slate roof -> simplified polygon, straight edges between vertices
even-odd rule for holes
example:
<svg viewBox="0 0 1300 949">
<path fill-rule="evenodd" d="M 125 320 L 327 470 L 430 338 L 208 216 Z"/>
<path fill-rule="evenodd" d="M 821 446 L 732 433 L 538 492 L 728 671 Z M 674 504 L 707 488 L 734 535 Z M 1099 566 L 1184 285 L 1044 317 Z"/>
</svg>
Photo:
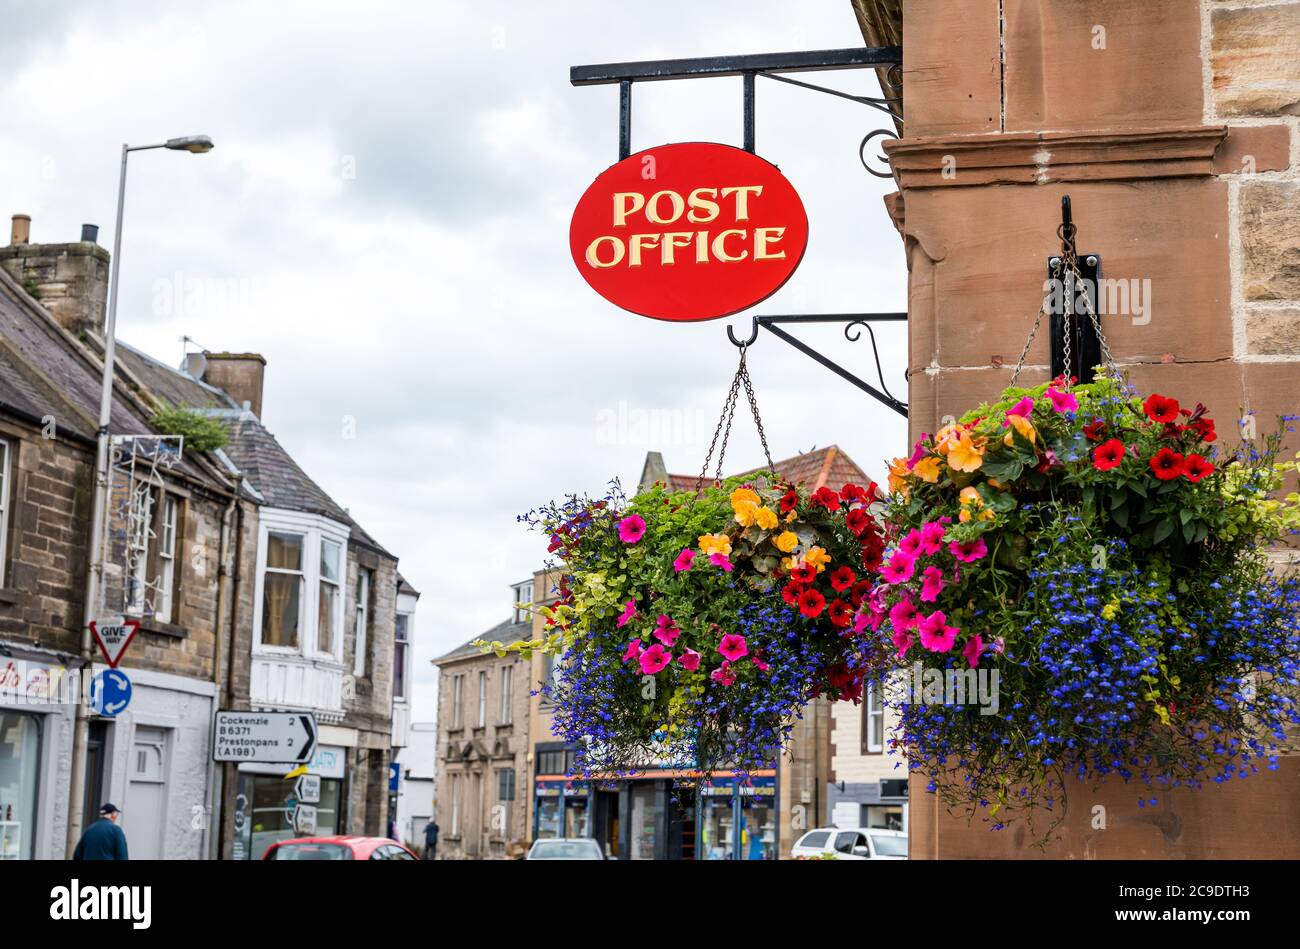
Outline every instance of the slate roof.
<svg viewBox="0 0 1300 949">
<path fill-rule="evenodd" d="M 64 330 L 43 307 L 4 271 L 0 269 L 0 410 L 9 410 L 39 425 L 46 416 L 52 416 L 60 433 L 93 442 L 98 425 L 102 364 L 99 347 Z M 116 376 L 109 428 L 116 435 L 154 434 L 149 421 L 154 409 L 147 395 L 140 393 L 137 381 L 125 366 Z M 191 478 L 227 489 L 226 483 L 203 465 L 186 456 L 175 469 Z"/>
<path fill-rule="evenodd" d="M 480 635 L 432 661 L 435 665 L 483 654 L 478 647 L 473 645 L 474 640 L 499 641 L 505 645 L 532 638 L 532 621 L 516 623 L 511 619 L 507 619 Z"/>
<path fill-rule="evenodd" d="M 194 378 L 183 371 L 171 368 L 118 339 L 115 358 L 147 385 L 152 393 L 168 402 L 172 407 L 185 407 L 197 409 L 236 409 L 240 408 L 229 395 L 222 390 Z"/>
</svg>

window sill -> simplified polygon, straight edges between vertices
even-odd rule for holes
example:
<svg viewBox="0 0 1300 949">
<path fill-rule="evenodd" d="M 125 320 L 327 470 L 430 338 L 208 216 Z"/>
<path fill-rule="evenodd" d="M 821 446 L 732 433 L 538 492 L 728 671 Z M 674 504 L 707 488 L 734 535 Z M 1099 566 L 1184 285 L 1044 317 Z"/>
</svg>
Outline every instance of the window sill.
<svg viewBox="0 0 1300 949">
<path fill-rule="evenodd" d="M 139 618 L 140 631 L 171 638 L 180 639 L 188 638 L 188 630 L 184 627 L 150 618 Z"/>
<path fill-rule="evenodd" d="M 35 599 L 32 595 L 17 589 L 0 587 L 0 606 L 8 606 L 25 605 Z"/>
</svg>

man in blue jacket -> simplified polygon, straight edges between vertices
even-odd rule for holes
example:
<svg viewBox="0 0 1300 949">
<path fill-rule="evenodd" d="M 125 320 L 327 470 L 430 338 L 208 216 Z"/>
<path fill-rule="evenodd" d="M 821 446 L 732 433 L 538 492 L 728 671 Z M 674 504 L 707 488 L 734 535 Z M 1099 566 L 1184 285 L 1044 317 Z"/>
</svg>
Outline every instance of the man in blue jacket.
<svg viewBox="0 0 1300 949">
<path fill-rule="evenodd" d="M 117 823 L 122 812 L 112 803 L 105 803 L 100 810 L 101 817 L 85 830 L 75 848 L 73 856 L 73 860 L 128 860 L 127 841 L 124 833 Z"/>
</svg>

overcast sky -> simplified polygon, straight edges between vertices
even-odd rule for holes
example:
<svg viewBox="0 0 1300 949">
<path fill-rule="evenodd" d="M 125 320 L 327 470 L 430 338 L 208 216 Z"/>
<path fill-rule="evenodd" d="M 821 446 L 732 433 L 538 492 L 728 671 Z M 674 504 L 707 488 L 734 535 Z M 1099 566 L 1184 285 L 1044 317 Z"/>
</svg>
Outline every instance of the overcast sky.
<svg viewBox="0 0 1300 949">
<path fill-rule="evenodd" d="M 590 181 L 617 158 L 617 87 L 570 87 L 570 64 L 863 45 L 849 0 L 656 0 L 652 2 L 385 2 L 0 0 L 0 214 L 29 213 L 34 242 L 75 241 L 83 221 L 101 225 L 100 243 L 111 247 L 119 148 L 185 134 L 209 134 L 217 148 L 204 157 L 156 150 L 132 156 L 124 233 L 118 337 L 176 365 L 186 334 L 208 349 L 259 352 L 268 359 L 263 419 L 305 470 L 400 560 L 400 570 L 423 593 L 417 620 L 417 720 L 432 719 L 436 674 L 428 661 L 507 618 L 511 585 L 541 566 L 545 543 L 515 524 L 518 512 L 571 491 L 598 491 L 611 476 L 634 484 L 647 450 L 661 450 L 671 471 L 697 473 L 736 362 L 723 321 L 679 326 L 632 316 L 603 301 L 580 279 L 567 247 L 568 216 Z M 861 169 L 857 145 L 886 117 L 861 105 L 759 79 L 757 152 L 778 165 L 802 195 L 810 221 L 809 249 L 798 272 L 757 314 L 905 310 L 904 253 L 880 200 L 893 186 Z M 775 458 L 835 442 L 874 476 L 905 446 L 903 420 L 775 338 L 765 335 L 750 353 L 751 373 Z M 634 91 L 633 150 L 673 141 L 741 142 L 739 78 L 642 85 Z M 825 329 L 801 335 L 867 377 L 871 352 Z M 904 398 L 905 330 L 897 325 L 880 331 L 887 382 Z M 726 468 L 739 471 L 762 462 L 757 438 L 738 414 Z M 862 70 L 809 77 L 849 91 L 879 94 L 873 74 Z"/>
</svg>

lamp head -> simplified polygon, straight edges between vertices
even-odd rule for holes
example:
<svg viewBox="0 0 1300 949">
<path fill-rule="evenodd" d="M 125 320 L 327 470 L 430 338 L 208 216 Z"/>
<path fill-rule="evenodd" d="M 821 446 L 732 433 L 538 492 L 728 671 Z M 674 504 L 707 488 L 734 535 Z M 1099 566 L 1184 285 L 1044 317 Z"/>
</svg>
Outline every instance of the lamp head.
<svg viewBox="0 0 1300 949">
<path fill-rule="evenodd" d="M 173 138 L 166 141 L 165 148 L 172 150 L 183 150 L 198 155 L 213 150 L 214 144 L 209 136 L 202 135 Z"/>
</svg>

